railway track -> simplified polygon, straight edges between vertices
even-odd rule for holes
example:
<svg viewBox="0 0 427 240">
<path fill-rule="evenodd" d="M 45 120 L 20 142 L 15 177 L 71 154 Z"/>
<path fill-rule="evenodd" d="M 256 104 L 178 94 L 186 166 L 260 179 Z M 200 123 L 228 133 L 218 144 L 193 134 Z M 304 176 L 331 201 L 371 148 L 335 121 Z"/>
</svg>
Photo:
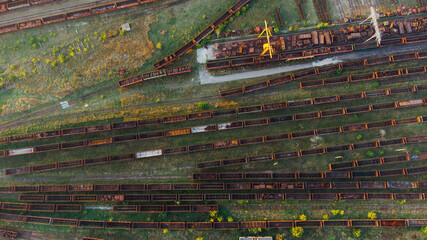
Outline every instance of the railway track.
<svg viewBox="0 0 427 240">
<path fill-rule="evenodd" d="M 21 117 L 15 120 L 3 123 L 0 127 L 0 130 L 4 130 L 16 127 L 21 126 L 29 120 L 27 119 L 36 118 L 48 114 L 61 109 L 60 106 L 54 106 L 30 114 L 26 116 Z M 176 100 L 167 100 L 160 103 L 141 104 L 130 106 L 124 108 L 120 107 L 109 108 L 100 110 L 84 111 L 81 114 L 85 115 L 90 114 L 90 115 L 100 113 L 107 111 L 120 110 L 124 110 L 131 109 L 137 107 L 147 107 L 156 106 L 164 104 L 172 104 L 176 102 Z M 200 97 L 184 99 L 183 101 L 190 103 L 195 103 L 206 100 L 211 100 L 218 99 L 218 96 L 208 96 L 204 97 Z M 114 86 L 110 86 L 89 94 L 83 96 L 83 99 L 88 99 L 93 96 L 115 88 Z M 76 114 L 62 114 L 59 116 L 55 116 L 48 118 L 43 119 L 54 119 L 58 120 L 63 119 L 67 119 L 73 116 L 76 116 Z M 396 48 L 406 48 L 406 44 L 401 46 L 397 46 Z M 69 101 L 70 103 L 74 103 L 74 101 Z M 360 54 L 360 52 L 357 53 Z"/>
<path fill-rule="evenodd" d="M 116 123 L 74 128 L 66 129 L 60 129 L 32 134 L 18 135 L 0 138 L 0 144 L 18 142 L 41 139 L 63 137 L 73 135 L 82 135 L 93 132 L 102 131 L 108 131 L 117 130 L 125 128 L 141 128 L 147 125 L 154 124 L 158 125 L 171 123 L 169 119 L 183 119 L 183 117 L 175 116 L 170 116 L 168 117 L 153 119 L 142 119 L 137 121 L 125 122 L 116 122 Z M 267 111 L 278 110 L 288 108 L 301 107 L 311 105 L 322 105 L 337 102 L 353 100 L 365 98 L 369 98 L 400 94 L 405 94 L 413 92 L 421 92 L 426 90 L 427 84 L 422 84 L 409 87 L 402 87 L 369 91 L 356 93 L 329 96 L 314 98 L 309 102 L 305 99 L 300 103 L 301 100 L 290 100 L 286 102 L 273 103 L 260 106 L 257 108 Z M 234 110 L 230 109 L 224 111 L 230 111 L 230 114 L 222 114 L 224 110 L 200 113 L 191 113 L 186 116 L 184 120 L 188 121 L 206 118 L 218 118 L 243 111 L 238 108 Z"/>
<path fill-rule="evenodd" d="M 184 122 L 182 121 L 210 118 L 214 116 L 223 116 L 255 112 L 278 110 L 288 108 L 339 102 L 338 101 L 354 100 L 364 98 L 378 97 L 393 94 L 415 92 L 414 87 L 394 88 L 391 92 L 385 90 L 366 92 L 364 96 L 360 93 L 338 96 L 338 95 L 307 100 L 275 103 L 255 106 L 238 108 L 237 110 L 231 109 L 223 111 L 208 112 L 184 115 L 166 117 L 162 119 L 153 119 L 125 122 L 87 127 L 81 127 L 73 129 L 56 130 L 35 135 L 31 134 L 4 138 L 1 139 L 2 143 L 28 140 L 71 135 L 75 135 L 87 133 L 108 131 L 114 129 L 118 129 L 135 128 L 141 126 L 163 123 Z M 222 130 L 233 128 L 247 127 L 261 125 L 265 125 L 276 122 L 287 121 L 294 121 L 318 118 L 324 118 L 350 114 L 374 111 L 385 109 L 412 107 L 421 106 L 426 103 L 426 99 L 413 99 L 405 101 L 384 103 L 377 104 L 325 110 L 318 112 L 307 112 L 284 116 L 261 119 L 251 119 L 231 123 L 211 124 L 180 129 L 174 129 L 165 131 L 142 133 L 140 137 L 130 137 L 134 135 L 127 135 L 117 136 L 117 143 L 124 140 L 119 140 L 123 136 L 126 141 L 150 138 L 154 138 L 199 133 Z M 67 142 L 59 144 L 41 145 L 33 145 L 31 151 L 15 154 L 4 152 L 13 150 L 14 149 L 2 150 L 0 156 L 9 156 L 33 153 L 38 152 L 33 148 L 38 147 L 45 147 L 52 150 L 61 149 L 60 144 L 67 144 Z M 419 91 L 424 90 L 425 85 L 421 85 L 416 88 Z M 224 124 L 237 125 L 234 127 L 223 127 Z M 89 141 L 96 141 L 104 139 L 90 139 Z M 113 143 L 111 139 L 105 143 Z M 75 146 L 85 146 L 89 143 L 84 144 Z M 394 123 L 399 120 L 393 120 Z M 147 134 L 147 136 L 141 136 Z"/>
<path fill-rule="evenodd" d="M 91 7 L 96 6 L 107 3 L 111 3 L 111 1 L 107 0 L 100 0 L 102 1 L 97 1 L 89 3 L 82 4 L 77 6 L 74 6 L 47 11 L 46 12 L 27 15 L 23 17 L 10 18 L 6 19 L 6 18 L 2 20 L 0 18 L 0 26 L 3 26 L 21 22 L 25 19 L 29 19 L 29 20 L 42 18 L 46 16 L 48 16 L 60 14 L 65 14 L 66 12 L 70 12 L 76 10 L 78 10 Z"/>
<path fill-rule="evenodd" d="M 392 63 L 387 59 L 381 58 L 377 59 L 367 59 L 359 61 L 348 62 L 343 64 L 329 65 L 324 67 L 314 68 L 307 70 L 298 71 L 292 74 L 286 75 L 282 77 L 276 78 L 237 88 L 230 89 L 219 92 L 219 96 L 224 98 L 258 91 L 267 88 L 295 81 L 299 81 L 300 88 L 308 88 L 347 83 L 377 80 L 379 82 L 385 83 L 398 77 L 398 81 L 404 82 L 406 77 L 412 78 L 414 76 L 419 76 L 421 77 L 425 74 L 426 70 L 425 66 L 397 70 L 391 70 L 379 72 L 374 72 L 363 74 L 338 77 L 332 77 L 315 80 L 300 81 L 304 79 L 315 76 L 339 71 L 343 69 L 357 69 L 369 65 L 373 66 L 375 65 Z M 404 60 L 408 60 L 406 57 Z"/>
<path fill-rule="evenodd" d="M 41 217 L 37 216 L 0 213 L 0 219 L 4 221 L 17 222 L 24 222 L 30 224 L 37 224 L 57 226 L 68 226 L 86 228 L 96 228 L 119 229 L 128 230 L 133 229 L 137 230 L 148 229 L 184 230 L 189 229 L 204 230 L 211 229 L 218 230 L 255 229 L 253 228 L 265 229 L 269 228 L 284 229 L 295 227 L 313 228 L 342 227 L 416 227 L 427 226 L 427 220 L 419 219 L 376 219 L 370 220 L 362 219 L 340 220 L 305 220 L 307 221 L 293 220 L 263 221 L 220 222 L 141 222 L 119 221 L 80 220 L 76 219 L 65 219 L 46 217 Z"/>
<path fill-rule="evenodd" d="M 283 152 L 275 154 L 269 154 L 257 156 L 252 156 L 235 159 L 228 159 L 210 162 L 202 162 L 197 164 L 197 168 L 201 169 L 212 168 L 224 167 L 226 166 L 241 165 L 263 161 L 281 160 L 298 158 L 303 156 L 316 155 L 316 154 L 321 155 L 327 153 L 336 152 L 340 152 L 351 151 L 363 148 L 368 149 L 373 149 L 378 147 L 373 145 L 377 144 L 375 142 L 365 143 L 359 144 L 353 144 L 337 146 L 332 146 L 325 149 L 319 149 L 307 150 L 307 152 L 297 151 L 287 152 Z M 393 141 L 400 141 L 397 139 L 393 139 Z M 376 174 L 375 172 L 371 172 L 371 174 Z"/>
<path fill-rule="evenodd" d="M 237 204 L 237 206 L 230 206 L 229 209 L 240 210 L 280 210 L 300 208 L 301 207 L 289 204 L 282 204 L 278 205 L 269 203 L 271 204 L 266 205 L 254 204 Z M 384 211 L 395 210 L 397 207 L 395 203 L 389 203 L 383 202 L 380 204 L 371 204 L 361 203 L 357 205 L 367 209 L 370 209 L 380 211 Z M 320 205 L 315 203 L 305 204 L 302 208 L 306 209 L 321 210 L 330 210 L 332 206 L 324 205 Z M 416 210 L 427 210 L 427 205 L 421 204 L 409 204 L 400 207 L 407 209 Z M 343 210 L 347 209 L 349 210 L 353 210 L 354 205 L 353 203 L 349 203 L 344 206 L 342 205 L 339 206 L 344 209 Z"/>
</svg>

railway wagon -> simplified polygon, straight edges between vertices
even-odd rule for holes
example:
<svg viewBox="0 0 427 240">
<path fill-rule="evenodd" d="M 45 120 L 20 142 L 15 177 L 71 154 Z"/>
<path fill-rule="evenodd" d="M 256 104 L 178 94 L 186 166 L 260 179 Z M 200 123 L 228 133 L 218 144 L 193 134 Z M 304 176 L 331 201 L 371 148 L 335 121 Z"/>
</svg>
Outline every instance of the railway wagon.
<svg viewBox="0 0 427 240">
<path fill-rule="evenodd" d="M 0 229 L 0 237 L 5 238 L 12 239 L 16 239 L 18 236 L 18 232 L 17 232 L 10 230 L 4 229 Z"/>
<path fill-rule="evenodd" d="M 220 25 L 229 18 L 236 12 L 239 10 L 251 0 L 239 0 L 238 2 L 233 5 L 230 9 L 203 31 L 197 35 L 194 39 L 191 40 L 172 54 L 160 60 L 153 65 L 155 69 L 160 69 L 176 60 L 176 59 L 180 57 L 191 49 L 199 42 L 217 27 Z"/>
<path fill-rule="evenodd" d="M 318 98 L 304 100 L 267 104 L 260 106 L 255 106 L 238 109 L 239 113 L 247 112 L 268 111 L 292 107 L 298 107 L 310 105 L 327 103 L 333 101 L 337 98 L 341 101 L 395 94 L 408 92 L 423 91 L 427 90 L 427 84 L 409 87 L 405 87 L 377 90 L 352 94 L 348 94 Z M 63 136 L 103 131 L 108 131 L 114 129 L 110 123 L 102 125 L 59 130 L 30 134 L 0 138 L 0 144 L 9 142 L 24 141 L 42 138 Z M 211 112 L 197 113 L 179 116 L 166 117 L 164 123 L 168 123 L 182 121 L 204 118 L 223 116 L 236 113 L 235 109 L 224 110 Z M 351 113 L 356 113 L 373 110 L 371 106 L 356 107 L 348 108 L 343 113 L 340 109 L 332 110 L 328 110 L 319 112 L 321 117 L 326 117 Z M 148 119 L 136 121 L 138 127 L 147 125 L 163 123 L 163 119 Z M 218 124 L 218 130 L 228 129 L 232 126 L 243 127 L 237 123 Z M 415 106 L 419 105 L 421 100 L 417 100 L 414 102 L 404 102 L 396 104 L 400 107 L 409 106 Z M 278 118 L 270 118 L 270 122 L 274 123 L 278 121 L 284 121 L 283 117 Z M 83 146 L 83 143 L 77 142 L 72 142 L 69 147 L 78 146 Z M 414 68 L 418 72 L 425 72 L 425 67 L 419 68 Z M 140 139 L 150 138 L 151 136 L 145 136 L 145 134 L 140 134 Z M 384 106 L 379 106 L 379 109 L 383 108 L 392 107 L 391 103 Z M 399 120 L 395 120 L 396 126 L 400 123 L 406 123 Z M 8 155 L 4 151 L 0 151 L 0 156 Z M 112 124 L 120 126 L 125 123 L 117 122 Z M 67 148 L 68 142 L 61 146 Z M 154 137 L 161 137 L 160 132 Z M 422 122 L 422 118 L 420 117 L 418 122 Z M 132 127 L 135 127 L 134 122 Z M 285 118 L 288 120 L 289 116 Z M 409 68 L 405 70 L 409 71 Z"/>
<path fill-rule="evenodd" d="M 35 151 L 40 152 L 77 147 L 105 144 L 113 142 L 134 140 L 138 139 L 137 135 L 128 135 L 124 136 L 117 136 L 113 138 L 109 138 L 89 140 L 85 142 L 79 141 L 59 144 L 53 144 L 37 146 L 28 148 L 8 150 L 4 151 L 2 155 L 10 156 L 33 153 Z M 427 103 L 427 99 L 415 99 L 413 100 L 385 103 L 353 108 L 346 108 L 346 112 L 352 113 L 371 110 L 379 110 L 391 108 L 395 108 L 399 106 L 407 107 L 424 105 Z M 343 131 L 362 130 L 369 128 L 375 128 L 379 127 L 392 126 L 396 125 L 396 121 L 392 120 L 372 123 L 351 125 L 341 127 L 339 132 Z M 85 164 L 80 160 L 75 160 L 66 163 L 50 164 L 36 166 L 32 166 L 29 171 L 31 172 L 49 170 L 68 167 L 79 166 Z M 397 139 L 393 140 L 381 141 L 374 143 L 352 144 L 354 149 L 359 149 L 369 147 L 375 147 L 392 145 L 397 144 L 405 144 L 405 139 Z M 298 137 L 312 136 L 321 133 L 328 133 L 323 130 L 315 130 L 313 131 L 307 131 L 291 133 L 291 138 Z M 253 125 L 261 125 L 275 122 L 274 118 L 269 119 L 245 120 L 245 127 Z M 240 145 L 264 142 L 269 139 L 269 136 L 238 140 Z M 326 152 L 331 152 L 331 149 L 324 149 L 301 150 L 298 155 L 320 154 Z M 157 156 L 162 155 L 160 150 L 155 150 L 137 153 L 137 158 Z M 132 127 L 137 127 L 136 121 L 113 124 L 111 128 L 118 129 Z M 211 131 L 215 130 L 215 125 L 208 125 L 191 128 L 192 133 L 200 132 L 200 128 L 204 131 Z M 206 144 L 202 146 L 189 146 L 188 151 L 195 151 L 212 149 L 212 144 Z M 243 113 L 250 112 L 257 112 L 262 110 L 262 106 L 251 106 L 253 107 L 241 108 L 238 111 Z M 298 120 L 308 118 L 318 117 L 319 113 L 307 113 L 303 115 L 295 115 L 293 118 Z M 6 170 L 6 174 L 28 173 L 28 168 L 22 168 L 18 169 L 10 169 Z M 109 158 L 114 161 L 125 159 L 134 159 L 133 154 Z M 60 131 L 51 131 L 52 135 L 57 135 Z M 422 117 L 417 117 L 417 122 L 421 122 Z M 187 119 L 186 115 L 181 115 L 182 119 Z M 41 134 L 35 134 L 38 136 L 46 136 Z M 175 121 L 173 118 L 169 121 Z M 218 126 L 218 130 L 222 129 Z M 190 127 L 186 130 L 190 131 Z M 399 123 L 405 123 L 400 121 Z"/>
<path fill-rule="evenodd" d="M 117 8 L 115 3 L 110 3 L 112 4 L 108 4 L 92 8 L 90 10 L 92 14 L 99 14 L 112 11 L 116 10 Z"/>
<path fill-rule="evenodd" d="M 73 226 L 93 228 L 110 228 L 133 229 L 172 229 L 176 230 L 195 229 L 212 229 L 223 230 L 248 229 L 255 226 L 262 229 L 269 228 L 291 228 L 297 226 L 309 228 L 330 227 L 418 227 L 427 225 L 427 220 L 423 219 L 360 219 L 338 220 L 310 220 L 306 221 L 294 220 L 258 221 L 244 222 L 216 222 L 212 223 L 204 222 L 131 222 L 109 221 L 87 220 L 68 219 L 41 217 L 27 215 L 23 215 L 0 213 L 0 219 L 5 221 L 18 222 L 22 222 L 38 224 L 66 226 Z M 8 230 L 1 229 L 3 232 Z"/>
</svg>

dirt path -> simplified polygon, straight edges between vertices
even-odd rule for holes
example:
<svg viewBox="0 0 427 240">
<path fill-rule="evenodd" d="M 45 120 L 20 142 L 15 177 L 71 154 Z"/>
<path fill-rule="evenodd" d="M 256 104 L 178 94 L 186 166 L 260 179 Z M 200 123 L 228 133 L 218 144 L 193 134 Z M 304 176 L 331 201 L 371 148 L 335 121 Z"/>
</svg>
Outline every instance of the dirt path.
<svg viewBox="0 0 427 240">
<path fill-rule="evenodd" d="M 331 64 L 337 63 L 345 61 L 361 59 L 378 56 L 389 55 L 406 52 L 424 51 L 427 50 L 427 44 L 420 43 L 418 44 L 414 44 L 397 46 L 385 47 L 380 48 L 367 51 L 357 51 L 346 53 L 331 57 L 324 57 L 314 62 L 310 63 L 298 64 L 290 66 L 279 67 L 273 68 L 254 71 L 250 71 L 241 73 L 233 74 L 222 76 L 213 76 L 207 71 L 205 67 L 201 67 L 199 70 L 199 76 L 201 84 L 205 84 L 218 83 L 239 80 L 260 77 L 266 76 L 298 70 L 321 66 Z"/>
<path fill-rule="evenodd" d="M 61 234 L 54 234 L 50 232 L 49 233 L 46 231 L 42 233 L 42 232 L 31 231 L 27 231 L 20 229 L 15 230 L 18 232 L 19 232 L 17 240 L 55 240 L 64 239 L 64 236 Z M 68 239 L 72 240 L 76 239 L 75 240 L 81 239 L 76 237 L 77 238 L 68 238 Z"/>
</svg>

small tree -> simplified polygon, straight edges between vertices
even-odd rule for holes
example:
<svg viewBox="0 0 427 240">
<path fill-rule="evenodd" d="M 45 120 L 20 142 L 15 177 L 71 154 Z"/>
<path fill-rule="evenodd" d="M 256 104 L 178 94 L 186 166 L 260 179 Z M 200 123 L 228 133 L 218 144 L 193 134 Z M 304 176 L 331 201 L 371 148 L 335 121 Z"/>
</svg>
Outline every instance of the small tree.
<svg viewBox="0 0 427 240">
<path fill-rule="evenodd" d="M 284 236 L 284 234 L 276 234 L 276 238 L 274 239 L 279 240 L 283 240 Z"/>
<path fill-rule="evenodd" d="M 379 82 L 375 81 L 372 83 L 373 87 L 377 88 L 379 86 Z"/>
<path fill-rule="evenodd" d="M 162 45 L 159 41 L 156 45 L 156 48 L 161 49 L 162 49 Z"/>
<path fill-rule="evenodd" d="M 344 210 L 333 210 L 335 209 L 331 210 L 332 215 L 335 216 L 339 214 L 342 215 L 344 214 Z"/>
<path fill-rule="evenodd" d="M 303 214 L 299 216 L 299 220 L 304 221 L 308 220 L 307 219 L 306 215 Z"/>
<path fill-rule="evenodd" d="M 427 235 L 427 226 L 425 226 L 421 228 L 421 232 L 426 235 Z"/>
<path fill-rule="evenodd" d="M 211 211 L 209 212 L 211 217 L 215 217 L 217 213 L 217 211 Z"/>
<path fill-rule="evenodd" d="M 329 218 L 328 214 L 324 214 L 322 217 L 323 220 L 328 220 Z"/>
<path fill-rule="evenodd" d="M 255 228 L 247 230 L 252 234 L 257 234 L 261 232 L 262 231 L 261 228 Z"/>
<path fill-rule="evenodd" d="M 363 136 L 362 134 L 358 134 L 356 138 L 358 139 L 356 140 L 360 140 L 364 137 Z"/>
<path fill-rule="evenodd" d="M 295 227 L 291 228 L 291 233 L 293 236 L 298 238 L 301 237 L 304 231 L 302 227 Z"/>
<path fill-rule="evenodd" d="M 54 47 L 52 50 L 52 55 L 55 56 L 60 52 L 60 51 L 58 47 Z"/>
<path fill-rule="evenodd" d="M 208 108 L 209 104 L 210 103 L 204 102 L 199 102 L 197 105 L 199 109 L 204 110 L 206 110 Z"/>
<path fill-rule="evenodd" d="M 66 60 L 66 56 L 61 54 L 60 56 L 59 54 L 59 59 L 61 63 L 64 63 Z"/>
<path fill-rule="evenodd" d="M 369 157 L 373 157 L 374 156 L 374 152 L 370 150 L 366 152 L 366 156 Z"/>
<path fill-rule="evenodd" d="M 354 237 L 358 237 L 356 238 L 360 237 L 361 233 L 361 230 L 359 229 L 353 229 L 352 232 Z"/>
<path fill-rule="evenodd" d="M 376 219 L 377 217 L 376 213 L 372 211 L 368 212 L 368 215 L 367 215 L 369 219 Z"/>
</svg>

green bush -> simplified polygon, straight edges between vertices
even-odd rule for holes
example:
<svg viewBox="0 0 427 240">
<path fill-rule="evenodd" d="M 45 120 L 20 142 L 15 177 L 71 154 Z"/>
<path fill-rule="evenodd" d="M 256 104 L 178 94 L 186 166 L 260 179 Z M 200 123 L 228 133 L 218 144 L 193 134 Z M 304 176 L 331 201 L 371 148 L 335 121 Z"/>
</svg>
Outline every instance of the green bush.
<svg viewBox="0 0 427 240">
<path fill-rule="evenodd" d="M 374 156 L 374 152 L 370 150 L 366 152 L 366 156 L 369 157 L 373 157 Z"/>
<path fill-rule="evenodd" d="M 17 78 L 15 75 L 11 74 L 10 75 L 9 73 L 8 78 L 10 81 L 14 81 L 18 79 Z"/>
<path fill-rule="evenodd" d="M 352 233 L 353 231 L 353 236 L 358 238 L 358 236 L 359 238 L 361 234 L 361 230 L 359 229 L 353 229 Z"/>
<path fill-rule="evenodd" d="M 379 85 L 380 84 L 376 81 L 375 81 L 372 83 L 373 87 L 377 88 Z"/>
<path fill-rule="evenodd" d="M 304 231 L 302 227 L 295 227 L 291 228 L 291 233 L 294 237 L 298 238 L 301 237 Z"/>
<path fill-rule="evenodd" d="M 363 135 L 362 134 L 358 134 L 356 137 L 357 140 L 361 140 L 363 137 Z"/>
<path fill-rule="evenodd" d="M 52 55 L 55 56 L 60 52 L 60 51 L 58 47 L 54 47 L 52 50 Z"/>
<path fill-rule="evenodd" d="M 199 102 L 197 105 L 199 109 L 204 110 L 206 110 L 208 108 L 209 104 L 208 102 Z"/>
<path fill-rule="evenodd" d="M 207 42 L 207 41 L 208 40 L 204 39 L 200 42 L 200 46 L 201 48 L 205 46 L 206 46 Z"/>
</svg>

